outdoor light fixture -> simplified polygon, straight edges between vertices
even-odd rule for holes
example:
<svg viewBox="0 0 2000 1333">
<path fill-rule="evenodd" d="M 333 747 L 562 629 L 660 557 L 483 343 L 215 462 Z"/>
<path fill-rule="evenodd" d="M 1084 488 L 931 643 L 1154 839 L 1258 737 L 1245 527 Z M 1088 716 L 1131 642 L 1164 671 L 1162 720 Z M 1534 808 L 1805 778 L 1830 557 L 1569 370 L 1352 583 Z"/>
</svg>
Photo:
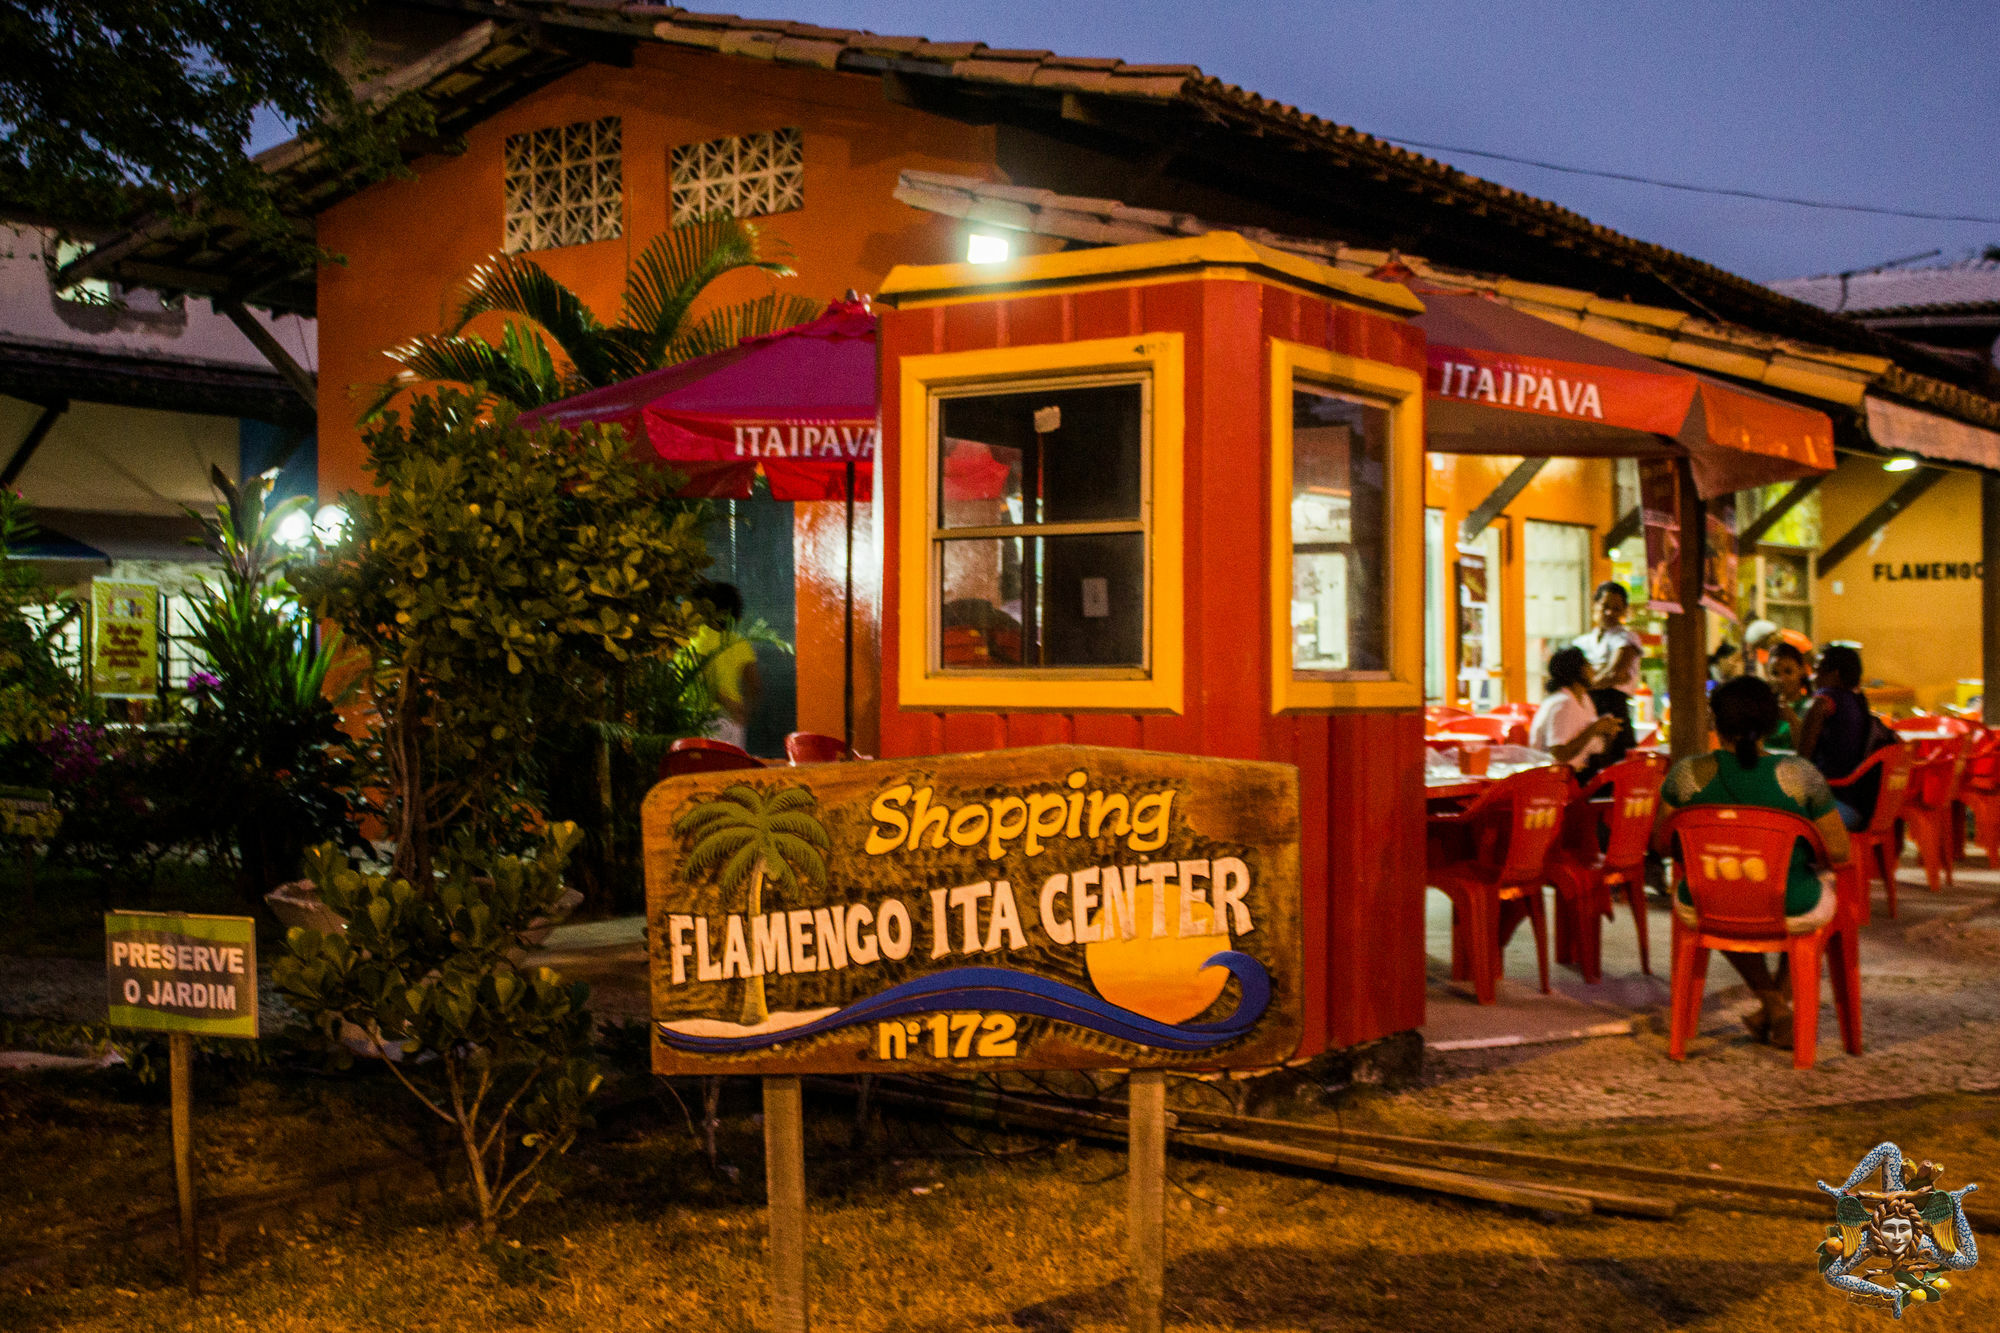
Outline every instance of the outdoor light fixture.
<svg viewBox="0 0 2000 1333">
<path fill-rule="evenodd" d="M 1897 456 L 1886 460 L 1883 465 L 1883 470 L 1894 473 L 1906 472 L 1916 469 L 1919 465 L 1917 458 L 1906 456 Z"/>
<path fill-rule="evenodd" d="M 1004 237 L 982 233 L 973 233 L 967 238 L 967 262 L 978 264 L 1002 263 L 1010 259 L 1010 242 Z"/>
<path fill-rule="evenodd" d="M 279 524 L 273 534 L 273 539 L 282 546 L 297 549 L 307 545 L 313 534 L 313 520 L 301 509 L 287 515 Z"/>
<path fill-rule="evenodd" d="M 349 522 L 349 514 L 343 506 L 330 503 L 321 507 L 313 516 L 312 527 L 314 536 L 323 544 L 329 544 L 340 540 Z"/>
</svg>

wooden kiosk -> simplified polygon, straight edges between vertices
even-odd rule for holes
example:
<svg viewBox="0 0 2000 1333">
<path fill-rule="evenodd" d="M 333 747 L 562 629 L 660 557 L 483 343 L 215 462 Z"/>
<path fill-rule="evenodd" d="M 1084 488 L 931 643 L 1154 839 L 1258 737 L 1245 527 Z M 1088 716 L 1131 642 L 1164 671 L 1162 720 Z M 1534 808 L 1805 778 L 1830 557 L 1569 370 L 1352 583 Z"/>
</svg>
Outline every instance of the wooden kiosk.
<svg viewBox="0 0 2000 1333">
<path fill-rule="evenodd" d="M 1406 321 L 1424 307 L 1406 288 L 1337 271 L 1223 232 L 1198 238 L 1052 254 L 999 264 L 896 268 L 879 295 L 881 376 L 882 753 L 886 758 L 1070 742 L 1281 762 L 1300 770 L 1306 984 L 1303 1056 L 1420 1027 L 1424 1016 L 1424 847 L 1422 770 L 1424 337 Z"/>
</svg>

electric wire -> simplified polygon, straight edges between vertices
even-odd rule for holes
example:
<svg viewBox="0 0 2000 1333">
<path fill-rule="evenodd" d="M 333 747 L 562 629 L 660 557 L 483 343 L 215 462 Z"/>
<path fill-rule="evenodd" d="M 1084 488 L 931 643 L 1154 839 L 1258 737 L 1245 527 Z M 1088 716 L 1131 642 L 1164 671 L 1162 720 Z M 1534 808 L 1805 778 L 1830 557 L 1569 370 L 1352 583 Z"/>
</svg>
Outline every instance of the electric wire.
<svg viewBox="0 0 2000 1333">
<path fill-rule="evenodd" d="M 1817 209 L 1932 221 L 1959 222 L 2000 226 L 2000 217 L 1901 209 L 1854 203 L 1808 199 L 1729 187 L 1707 186 L 1623 172 L 1574 166 L 1502 152 L 1378 135 L 1382 141 L 1406 148 L 1502 161 L 1562 173 L 1635 183 L 1692 193 L 1725 196 Z"/>
</svg>

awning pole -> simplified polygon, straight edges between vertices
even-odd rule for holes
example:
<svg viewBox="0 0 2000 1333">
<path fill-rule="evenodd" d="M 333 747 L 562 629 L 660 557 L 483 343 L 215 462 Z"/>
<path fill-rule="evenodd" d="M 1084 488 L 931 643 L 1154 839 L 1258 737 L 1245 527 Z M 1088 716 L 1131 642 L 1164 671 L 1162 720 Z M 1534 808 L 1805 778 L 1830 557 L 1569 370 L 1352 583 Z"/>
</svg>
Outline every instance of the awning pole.
<svg viewBox="0 0 2000 1333">
<path fill-rule="evenodd" d="M 1668 690 L 1671 707 L 1671 757 L 1676 761 L 1705 751 L 1709 726 L 1706 704 L 1707 663 L 1706 612 L 1701 602 L 1704 580 L 1706 528 L 1706 511 L 1694 481 L 1690 460 L 1683 457 L 1676 460 L 1679 537 L 1679 565 L 1676 575 L 1677 599 L 1683 610 L 1667 617 Z"/>
<path fill-rule="evenodd" d="M 854 618 L 854 545 L 856 466 L 850 458 L 845 465 L 845 563 L 843 654 L 843 742 L 852 751 L 854 744 L 854 690 L 853 686 Z"/>
<path fill-rule="evenodd" d="M 1996 694 L 1996 684 L 2000 684 L 2000 474 L 1983 472 L 1980 479 L 1981 511 L 1981 555 L 1984 575 L 1981 585 L 1981 623 L 1983 719 L 1988 726 L 2000 725 L 2000 694 Z"/>
</svg>

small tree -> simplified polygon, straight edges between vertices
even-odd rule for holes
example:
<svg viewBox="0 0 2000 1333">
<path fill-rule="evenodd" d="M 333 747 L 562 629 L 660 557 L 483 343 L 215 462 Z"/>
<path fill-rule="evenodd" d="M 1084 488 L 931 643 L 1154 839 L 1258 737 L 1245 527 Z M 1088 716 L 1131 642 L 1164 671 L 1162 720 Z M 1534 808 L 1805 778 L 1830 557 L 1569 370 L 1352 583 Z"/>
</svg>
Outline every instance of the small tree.
<svg viewBox="0 0 2000 1333">
<path fill-rule="evenodd" d="M 372 693 L 396 854 L 390 874 L 362 873 L 323 851 L 311 867 L 323 901 L 348 924 L 341 935 L 291 930 L 277 982 L 330 1039 L 356 1026 L 379 1052 L 401 1051 L 395 1076 L 461 1139 L 480 1227 L 487 1236 L 535 1193 L 534 1172 L 573 1139 L 599 1077 L 588 1061 L 587 988 L 513 961 L 524 933 L 561 915 L 562 872 L 579 838 L 574 824 L 554 824 L 534 857 L 514 855 L 539 819 L 528 781 L 536 731 L 597 715 L 613 674 L 626 665 L 672 654 L 699 622 L 687 597 L 708 557 L 692 517 L 667 499 L 659 474 L 640 468 L 619 433 L 526 434 L 504 407 L 497 418 L 481 417 L 475 397 L 449 392 L 415 401 L 408 422 L 390 415 L 367 434 L 375 492 L 346 498 L 352 523 L 322 561 L 293 575 L 310 607 L 373 656 Z"/>
<path fill-rule="evenodd" d="M 525 786 L 536 729 L 601 718 L 612 675 L 623 666 L 669 655 L 699 627 L 698 608 L 687 599 L 708 559 L 693 513 L 670 498 L 662 474 L 632 461 L 623 435 L 591 427 L 573 437 L 548 427 L 533 437 L 515 425 L 509 408 L 482 418 L 475 397 L 447 390 L 415 401 L 407 422 L 392 413 L 367 432 L 370 466 L 378 490 L 345 499 L 352 519 L 344 537 L 317 565 L 293 574 L 309 607 L 371 653 L 375 666 L 372 695 L 386 764 L 396 872 L 414 884 L 428 884 L 438 849 L 460 829 L 500 843 L 519 839 L 536 817 Z"/>
<path fill-rule="evenodd" d="M 691 878 L 717 867 L 716 882 L 725 894 L 746 887 L 745 914 L 753 917 L 763 913 L 763 891 L 767 878 L 796 895 L 803 880 L 824 885 L 828 869 L 822 852 L 830 845 L 827 833 L 814 813 L 815 797 L 803 787 L 790 787 L 767 794 L 743 783 L 726 788 L 717 799 L 699 804 L 675 821 L 676 835 L 693 843 L 684 870 Z M 739 1020 L 748 1026 L 762 1023 L 769 1017 L 762 974 L 749 978 Z"/>
<path fill-rule="evenodd" d="M 446 878 L 422 891 L 403 878 L 354 871 L 329 847 L 310 857 L 310 873 L 325 903 L 348 923 L 344 934 L 294 928 L 274 969 L 274 981 L 328 1039 L 338 1041 L 353 1025 L 428 1113 L 450 1126 L 468 1167 L 468 1183 L 482 1237 L 488 1238 L 539 1191 L 538 1170 L 549 1156 L 564 1153 L 588 1121 L 583 1107 L 602 1081 L 589 1056 L 591 1029 L 584 983 L 565 985 L 549 967 L 523 969 L 514 961 L 524 933 L 558 912 L 564 864 L 579 835 L 572 824 L 555 825 L 541 854 L 532 860 L 508 856 L 494 859 L 490 875 L 471 875 L 461 855 Z"/>
</svg>

